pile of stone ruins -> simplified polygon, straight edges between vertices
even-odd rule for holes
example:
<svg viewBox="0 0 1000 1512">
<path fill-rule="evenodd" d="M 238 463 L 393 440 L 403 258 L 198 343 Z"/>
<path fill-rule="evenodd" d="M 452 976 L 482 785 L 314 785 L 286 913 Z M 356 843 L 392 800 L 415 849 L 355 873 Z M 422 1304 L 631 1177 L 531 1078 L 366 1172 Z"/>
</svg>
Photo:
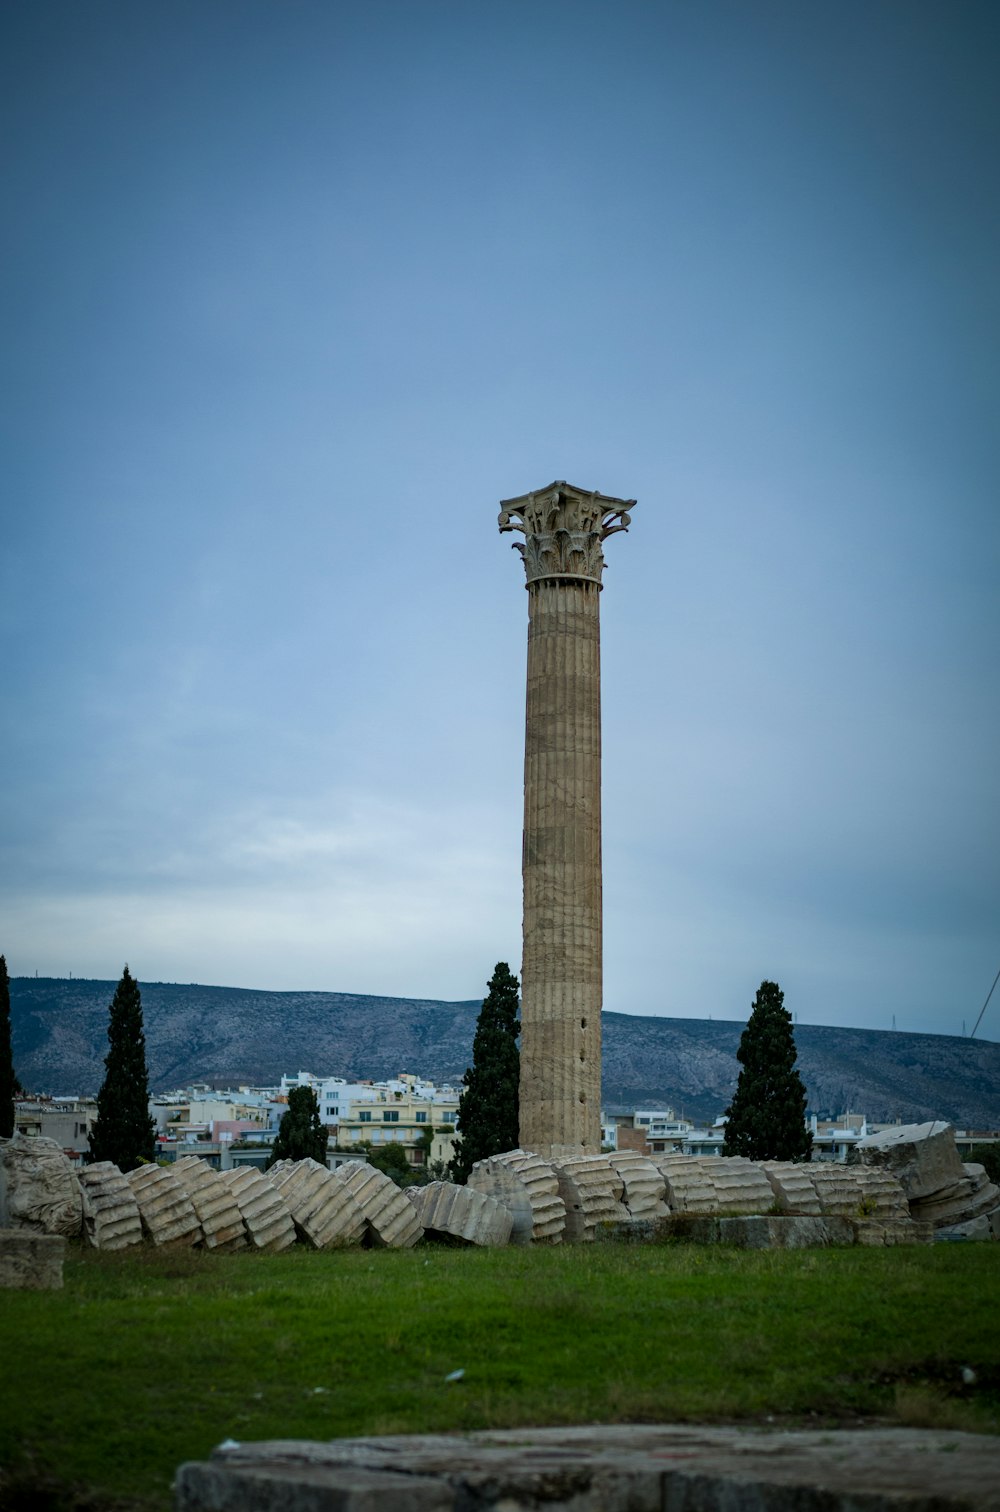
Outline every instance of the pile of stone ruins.
<svg viewBox="0 0 1000 1512">
<path fill-rule="evenodd" d="M 0 1225 L 7 1285 L 22 1285 L 33 1266 L 46 1269 L 31 1247 L 31 1239 L 82 1237 L 95 1248 L 111 1251 L 145 1243 L 276 1252 L 300 1243 L 319 1250 L 356 1245 L 407 1248 L 424 1239 L 478 1246 L 606 1240 L 685 1240 L 777 1248 L 856 1243 L 872 1245 L 1000 1238 L 1000 1192 L 979 1164 L 962 1164 L 950 1125 L 896 1126 L 859 1142 L 859 1164 L 760 1162 L 734 1157 L 615 1153 L 548 1160 L 519 1149 L 477 1163 L 465 1187 L 441 1181 L 402 1190 L 372 1165 L 352 1160 L 331 1171 L 312 1160 L 278 1163 L 265 1172 L 245 1166 L 219 1173 L 194 1156 L 170 1166 L 145 1165 L 125 1175 L 107 1161 L 76 1170 L 52 1140 L 18 1136 L 0 1143 Z"/>
</svg>

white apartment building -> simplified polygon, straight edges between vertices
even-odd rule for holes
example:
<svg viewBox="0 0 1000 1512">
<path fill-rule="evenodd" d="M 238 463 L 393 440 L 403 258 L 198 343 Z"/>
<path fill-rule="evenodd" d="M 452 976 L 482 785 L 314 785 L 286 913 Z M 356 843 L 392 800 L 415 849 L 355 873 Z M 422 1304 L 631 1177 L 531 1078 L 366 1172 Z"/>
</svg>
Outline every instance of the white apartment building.
<svg viewBox="0 0 1000 1512">
<path fill-rule="evenodd" d="M 294 1076 L 281 1077 L 282 1096 L 298 1086 L 309 1086 L 317 1096 L 321 1117 L 340 1149 L 365 1142 L 375 1146 L 400 1143 L 412 1165 L 427 1164 L 428 1143 L 427 1134 L 431 1134 L 429 1160 L 448 1162 L 453 1154 L 459 1092 L 449 1085 L 440 1086 L 407 1072 L 385 1082 L 351 1082 L 339 1077 L 322 1078 L 301 1070 Z"/>
<path fill-rule="evenodd" d="M 726 1120 L 724 1114 L 706 1127 L 678 1117 L 671 1108 L 657 1110 L 637 1109 L 632 1113 L 602 1114 L 602 1144 L 609 1149 L 635 1149 L 652 1154 L 720 1155 L 725 1137 Z M 808 1121 L 813 1138 L 812 1160 L 845 1163 L 857 1141 L 871 1130 L 865 1115 L 847 1112 L 834 1119 L 826 1120 L 811 1116 Z"/>
</svg>

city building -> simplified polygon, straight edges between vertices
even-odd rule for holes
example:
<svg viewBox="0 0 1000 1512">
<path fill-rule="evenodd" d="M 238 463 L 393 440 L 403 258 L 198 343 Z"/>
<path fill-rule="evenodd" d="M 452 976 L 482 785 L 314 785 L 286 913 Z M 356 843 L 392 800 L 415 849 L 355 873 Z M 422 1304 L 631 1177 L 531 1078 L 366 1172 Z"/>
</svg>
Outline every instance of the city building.
<svg viewBox="0 0 1000 1512">
<path fill-rule="evenodd" d="M 670 1107 L 661 1109 L 638 1109 L 626 1112 L 602 1113 L 602 1147 L 611 1150 L 634 1150 L 647 1155 L 667 1154 L 720 1155 L 725 1138 L 726 1120 L 722 1114 L 709 1125 L 700 1125 L 677 1115 Z M 859 1139 L 879 1126 L 870 1125 L 864 1115 L 846 1112 L 833 1119 L 821 1119 L 813 1114 L 808 1121 L 813 1137 L 812 1160 L 846 1163 Z"/>
<path fill-rule="evenodd" d="M 385 1082 L 364 1081 L 350 1082 L 343 1078 L 317 1076 L 301 1069 L 294 1076 L 282 1075 L 279 1096 L 286 1099 L 292 1089 L 307 1085 L 316 1095 L 321 1119 L 329 1130 L 332 1145 L 339 1151 L 351 1151 L 352 1146 L 369 1144 L 374 1148 L 396 1143 L 403 1148 L 411 1165 L 419 1168 L 451 1160 L 457 1123 L 459 1091 L 448 1084 L 439 1086 L 419 1076 L 404 1072 Z"/>
<path fill-rule="evenodd" d="M 73 1162 L 80 1162 L 83 1156 L 89 1154 L 89 1134 L 97 1116 L 97 1106 L 95 1098 L 58 1097 L 34 1097 L 15 1101 L 14 1133 L 27 1137 L 41 1137 L 53 1140 Z"/>
</svg>

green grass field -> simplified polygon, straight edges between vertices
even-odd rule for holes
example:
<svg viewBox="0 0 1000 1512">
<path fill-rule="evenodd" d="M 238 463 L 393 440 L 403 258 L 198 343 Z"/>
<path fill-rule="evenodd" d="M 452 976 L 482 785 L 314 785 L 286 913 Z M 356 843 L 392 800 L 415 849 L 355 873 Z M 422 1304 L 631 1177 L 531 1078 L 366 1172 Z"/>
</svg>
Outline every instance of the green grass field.
<svg viewBox="0 0 1000 1512">
<path fill-rule="evenodd" d="M 485 1252 L 423 1246 L 407 1252 L 295 1250 L 281 1257 L 144 1249 L 111 1255 L 70 1248 L 62 1293 L 4 1292 L 1 1299 L 0 1503 L 5 1509 L 169 1508 L 173 1471 L 185 1459 L 202 1458 L 223 1438 L 311 1437 L 601 1421 L 898 1422 L 1000 1432 L 1000 1248 L 990 1245 L 758 1252 L 709 1247 L 596 1245 Z"/>
</svg>

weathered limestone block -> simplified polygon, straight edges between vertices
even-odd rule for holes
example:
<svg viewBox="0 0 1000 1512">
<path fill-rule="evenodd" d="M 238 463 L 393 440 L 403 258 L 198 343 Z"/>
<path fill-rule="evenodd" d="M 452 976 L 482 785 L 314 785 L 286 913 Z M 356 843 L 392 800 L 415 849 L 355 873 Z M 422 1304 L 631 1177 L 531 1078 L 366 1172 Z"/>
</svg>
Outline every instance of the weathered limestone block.
<svg viewBox="0 0 1000 1512">
<path fill-rule="evenodd" d="M 952 1126 L 943 1122 L 929 1122 L 924 1124 L 898 1126 L 867 1136 L 857 1142 L 856 1151 L 863 1165 L 886 1168 L 899 1180 L 909 1201 L 918 1201 L 928 1198 L 966 1176 L 956 1145 Z"/>
<path fill-rule="evenodd" d="M 423 1237 L 423 1229 L 418 1214 L 401 1189 L 385 1174 L 365 1162 L 350 1161 L 339 1167 L 332 1175 L 343 1187 L 362 1214 L 368 1235 L 375 1244 L 387 1247 L 411 1247 Z"/>
<path fill-rule="evenodd" d="M 934 1234 L 934 1242 L 987 1242 L 992 1240 L 993 1235 L 988 1217 L 984 1214 L 965 1222 L 936 1228 Z"/>
<path fill-rule="evenodd" d="M 711 1179 L 716 1189 L 717 1212 L 721 1215 L 732 1216 L 767 1213 L 774 1204 L 774 1195 L 766 1173 L 761 1165 L 743 1157 L 701 1156 L 701 1166 Z"/>
<path fill-rule="evenodd" d="M 472 1245 L 493 1247 L 506 1245 L 509 1241 L 512 1227 L 512 1215 L 499 1201 L 485 1192 L 468 1186 L 460 1186 L 446 1182 L 434 1182 L 422 1187 L 407 1188 L 404 1193 L 413 1205 L 423 1229 L 429 1236 L 444 1235 L 460 1239 Z"/>
<path fill-rule="evenodd" d="M 966 1207 L 974 1200 L 974 1186 L 972 1181 L 967 1175 L 960 1179 L 923 1198 L 910 1200 L 911 1212 L 919 1213 L 932 1223 L 940 1216 L 941 1222 L 959 1221 Z"/>
<path fill-rule="evenodd" d="M 562 1241 L 566 1219 L 565 1204 L 559 1192 L 558 1178 L 552 1166 L 533 1152 L 518 1149 L 477 1162 L 470 1173 L 467 1184 L 494 1197 L 510 1211 L 512 1219 L 511 1243 L 518 1244 L 537 1242 L 557 1243 Z"/>
<path fill-rule="evenodd" d="M 776 1204 L 787 1214 L 820 1217 L 822 1212 L 819 1198 L 810 1176 L 812 1166 L 801 1163 L 784 1161 L 766 1161 L 762 1167 L 771 1187 Z"/>
<path fill-rule="evenodd" d="M 266 1252 L 278 1252 L 294 1245 L 296 1238 L 295 1226 L 283 1196 L 261 1171 L 245 1165 L 218 1174 L 236 1200 L 245 1228 L 249 1244 L 254 1248 Z"/>
<path fill-rule="evenodd" d="M 112 1162 L 99 1162 L 82 1168 L 78 1176 L 82 1197 L 83 1231 L 89 1243 L 101 1250 L 116 1250 L 140 1243 L 143 1236 L 138 1204 L 127 1179 Z"/>
<path fill-rule="evenodd" d="M 595 1242 L 619 1244 L 651 1244 L 664 1242 L 672 1237 L 670 1226 L 673 1221 L 670 1214 L 658 1217 L 638 1218 L 630 1216 L 623 1222 L 600 1224 L 594 1232 Z"/>
<path fill-rule="evenodd" d="M 557 1178 L 559 1194 L 565 1206 L 564 1238 L 569 1242 L 593 1240 L 597 1224 L 626 1221 L 629 1215 L 619 1196 L 623 1189 L 622 1178 L 610 1165 L 605 1155 L 574 1157 L 553 1162 Z"/>
<path fill-rule="evenodd" d="M 202 1230 L 202 1242 L 205 1248 L 231 1249 L 246 1247 L 246 1231 L 239 1207 L 233 1194 L 218 1172 L 197 1156 L 187 1156 L 176 1162 L 170 1170 L 189 1196 Z"/>
<path fill-rule="evenodd" d="M 700 1157 L 679 1155 L 652 1157 L 665 1180 L 666 1198 L 672 1214 L 714 1214 L 717 1210 L 718 1198 L 714 1182 Z"/>
<path fill-rule="evenodd" d="M 974 1163 L 965 1163 L 964 1167 L 972 1183 L 973 1196 L 977 1203 L 977 1213 L 988 1212 L 1000 1203 L 1000 1188 L 993 1183 L 982 1165 Z"/>
<path fill-rule="evenodd" d="M 57 1289 L 63 1287 L 63 1267 L 66 1241 L 64 1235 L 20 1228 L 0 1228 L 0 1289 Z"/>
<path fill-rule="evenodd" d="M 191 1201 L 184 1187 L 169 1169 L 152 1164 L 141 1166 L 130 1172 L 126 1178 L 138 1205 L 143 1231 L 156 1244 L 195 1245 L 202 1237 L 201 1227 Z"/>
<path fill-rule="evenodd" d="M 637 1151 L 619 1151 L 608 1155 L 609 1164 L 617 1171 L 623 1182 L 623 1201 L 631 1218 L 646 1220 L 667 1216 L 669 1209 L 665 1199 L 665 1179 L 651 1159 Z"/>
<path fill-rule="evenodd" d="M 80 1233 L 82 1225 L 82 1197 L 73 1167 L 57 1143 L 52 1139 L 15 1134 L 11 1139 L 0 1139 L 0 1224 L 5 1228 L 26 1228 L 40 1233 L 62 1235 L 72 1237 Z"/>
<path fill-rule="evenodd" d="M 977 1192 L 989 1186 L 993 1185 L 983 1165 L 978 1163 L 964 1162 L 963 1168 L 968 1179 L 972 1182 L 973 1190 Z"/>
<path fill-rule="evenodd" d="M 296 1229 L 302 1239 L 317 1250 L 360 1243 L 365 1231 L 365 1216 L 354 1196 L 328 1169 L 311 1158 L 301 1160 L 279 1162 L 266 1173 L 285 1200 Z"/>
<path fill-rule="evenodd" d="M 811 1215 L 754 1215 L 724 1216 L 705 1214 L 673 1215 L 662 1221 L 664 1236 L 674 1241 L 698 1244 L 729 1244 L 742 1248 L 801 1248 L 827 1246 L 851 1246 L 857 1242 L 857 1224 L 850 1219 L 836 1216 L 822 1217 Z"/>
<path fill-rule="evenodd" d="M 755 1215 L 741 1217 L 735 1216 L 719 1219 L 719 1241 L 743 1248 L 772 1248 L 795 1249 L 836 1246 L 851 1244 L 854 1236 L 849 1225 L 836 1219 L 828 1220 L 812 1215 Z"/>
<path fill-rule="evenodd" d="M 970 1222 L 992 1210 L 1000 1201 L 1000 1191 L 989 1179 L 980 1165 L 965 1168 L 972 1173 L 960 1181 L 926 1199 L 910 1201 L 910 1211 L 914 1217 L 932 1223 L 935 1228 L 952 1227 Z"/>
<path fill-rule="evenodd" d="M 612 1163 L 607 1152 L 601 1152 L 599 1156 L 594 1157 L 599 1159 L 611 1169 L 612 1191 L 615 1200 L 624 1204 L 624 1179 L 617 1166 Z"/>
<path fill-rule="evenodd" d="M 889 1218 L 881 1219 L 864 1218 L 850 1220 L 855 1234 L 855 1242 L 860 1246 L 877 1247 L 929 1242 L 931 1237 L 909 1217 L 898 1219 Z"/>
</svg>

